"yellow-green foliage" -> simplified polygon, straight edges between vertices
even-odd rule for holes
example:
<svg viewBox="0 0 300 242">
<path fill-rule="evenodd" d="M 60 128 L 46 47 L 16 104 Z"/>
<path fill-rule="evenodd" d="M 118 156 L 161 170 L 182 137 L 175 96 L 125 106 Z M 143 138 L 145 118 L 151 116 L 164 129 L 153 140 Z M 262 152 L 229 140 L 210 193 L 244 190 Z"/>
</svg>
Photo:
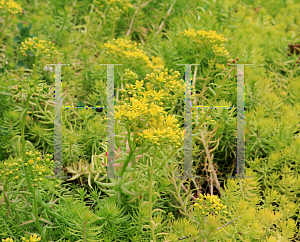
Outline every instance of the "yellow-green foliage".
<svg viewBox="0 0 300 242">
<path fill-rule="evenodd" d="M 300 42 L 299 20 L 300 4 L 299 0 L 271 1 L 254 0 L 234 1 L 195 0 L 191 1 L 158 0 L 52 1 L 25 1 L 0 0 L 0 240 L 5 241 L 68 241 L 142 242 L 175 241 L 243 241 L 299 241 L 300 153 L 300 111 L 299 53 L 289 54 L 287 48 Z M 71 106 L 69 110 L 62 110 L 63 165 L 74 177 L 63 183 L 44 176 L 54 176 L 53 163 L 54 144 L 55 96 L 53 83 L 54 69 L 44 68 L 46 63 L 70 63 L 62 68 L 62 104 Z M 236 130 L 237 72 L 235 64 L 252 63 L 244 68 L 245 98 L 245 178 L 234 178 L 236 163 Z M 115 125 L 116 171 L 121 177 L 108 179 L 105 160 L 107 86 L 115 91 Z M 198 179 L 185 179 L 181 177 L 186 164 L 184 143 L 186 112 L 185 88 L 188 81 L 192 81 L 192 170 Z M 124 64 L 114 68 L 114 87 L 107 83 L 107 69 L 99 63 Z M 73 107 L 82 105 L 103 106 L 104 110 L 78 110 Z M 183 66 L 175 64 L 199 64 L 192 67 L 191 80 Z M 104 202 L 104 195 L 97 188 L 111 196 Z M 70 183 L 76 183 L 79 178 L 81 189 Z M 198 111 L 194 106 L 206 106 Z M 216 110 L 207 106 L 219 106 Z M 80 197 L 80 203 L 72 197 Z"/>
</svg>

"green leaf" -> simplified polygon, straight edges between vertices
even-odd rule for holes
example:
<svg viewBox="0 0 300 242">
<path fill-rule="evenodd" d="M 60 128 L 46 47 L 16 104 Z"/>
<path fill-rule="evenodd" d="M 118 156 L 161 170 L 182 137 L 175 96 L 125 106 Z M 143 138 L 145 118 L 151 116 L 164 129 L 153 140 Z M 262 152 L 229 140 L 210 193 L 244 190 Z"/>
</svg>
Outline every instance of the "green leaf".
<svg viewBox="0 0 300 242">
<path fill-rule="evenodd" d="M 77 174 L 71 178 L 67 180 L 69 181 L 74 180 L 80 177 L 81 175 L 81 173 L 79 173 Z"/>
<path fill-rule="evenodd" d="M 139 178 L 135 179 L 137 180 L 133 180 L 123 184 L 126 188 L 127 187 L 132 185 L 142 179 L 142 177 Z"/>
<path fill-rule="evenodd" d="M 21 37 L 20 36 L 16 36 L 13 38 L 13 42 L 20 44 L 21 42 Z"/>
<path fill-rule="evenodd" d="M 26 111 L 27 113 L 28 108 L 23 110 L 21 116 L 20 114 L 20 119 L 19 120 L 21 121 L 23 117 L 23 116 L 25 113 Z"/>
<path fill-rule="evenodd" d="M 79 101 L 76 106 L 79 107 L 84 107 L 85 105 L 86 104 L 81 101 Z"/>
<path fill-rule="evenodd" d="M 45 227 L 42 232 L 43 237 L 45 238 L 46 236 L 46 227 Z"/>
<path fill-rule="evenodd" d="M 25 65 L 24 61 L 23 60 L 19 60 L 17 64 L 17 67 L 24 67 Z"/>
<path fill-rule="evenodd" d="M 17 24 L 17 27 L 19 31 L 23 28 L 23 22 L 22 24 L 21 22 Z"/>
<path fill-rule="evenodd" d="M 153 213 L 157 211 L 160 212 L 165 213 L 165 211 L 161 209 L 157 209 L 159 208 L 155 209 L 154 208 Z"/>
<path fill-rule="evenodd" d="M 55 225 L 53 223 L 43 218 L 39 218 L 39 220 L 49 224 L 51 225 Z"/>
<path fill-rule="evenodd" d="M 21 37 L 25 38 L 29 36 L 29 29 L 26 27 L 25 27 L 21 29 L 20 32 Z"/>
<path fill-rule="evenodd" d="M 28 27 L 29 31 L 32 27 L 32 23 L 30 23 Z"/>
<path fill-rule="evenodd" d="M 93 181 L 96 183 L 102 186 L 107 187 L 115 187 L 116 185 L 116 183 L 104 183 L 97 181 Z"/>
<path fill-rule="evenodd" d="M 208 88 L 214 95 L 215 97 L 216 95 L 216 94 L 212 88 L 208 87 Z"/>
<path fill-rule="evenodd" d="M 17 226 L 20 226 L 34 222 L 36 221 L 34 220 L 31 220 L 24 222 Z M 32 215 L 33 215 L 33 214 L 32 213 Z"/>
<path fill-rule="evenodd" d="M 127 189 L 121 184 L 121 186 L 120 186 L 122 190 L 122 192 L 123 192 L 130 195 L 136 196 L 138 196 Z"/>
</svg>

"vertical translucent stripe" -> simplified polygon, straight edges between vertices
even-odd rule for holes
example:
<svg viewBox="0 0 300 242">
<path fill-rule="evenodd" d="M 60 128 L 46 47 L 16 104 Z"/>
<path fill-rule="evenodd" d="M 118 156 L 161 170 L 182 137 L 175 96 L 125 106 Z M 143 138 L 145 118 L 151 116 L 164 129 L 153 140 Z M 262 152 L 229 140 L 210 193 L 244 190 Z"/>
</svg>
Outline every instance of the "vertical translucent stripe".
<svg viewBox="0 0 300 242">
<path fill-rule="evenodd" d="M 107 177 L 110 178 L 115 178 L 115 173 L 114 166 L 115 162 L 114 143 L 114 135 L 115 137 L 114 130 L 114 103 L 115 105 L 114 98 L 114 66 L 117 65 L 123 65 L 121 64 L 98 64 L 101 65 L 107 65 Z"/>
<path fill-rule="evenodd" d="M 184 65 L 185 67 L 185 117 L 184 124 L 185 128 L 184 145 L 184 178 L 192 178 L 192 126 L 192 121 L 191 112 L 192 108 L 191 93 L 191 87 L 192 83 L 191 76 L 191 65 L 199 65 L 197 64 L 176 64 L 179 65 Z"/>
<path fill-rule="evenodd" d="M 190 80 L 191 74 L 191 65 L 185 65 L 185 117 L 184 124 L 185 128 L 184 147 L 184 166 L 185 176 L 189 178 L 192 178 L 192 127 L 191 110 L 192 106 L 191 99 L 191 78 Z"/>
<path fill-rule="evenodd" d="M 55 67 L 55 110 L 54 131 L 54 172 L 56 177 L 61 178 L 70 178 L 69 176 L 65 177 L 62 176 L 62 127 L 61 116 L 62 108 L 61 110 L 62 105 L 61 88 L 61 65 L 69 65 L 67 64 L 47 64 L 50 65 L 54 65 Z"/>
<path fill-rule="evenodd" d="M 115 178 L 114 171 L 115 158 L 114 149 L 114 65 L 112 64 L 108 64 L 107 67 L 107 147 L 108 151 L 107 156 L 107 174 L 109 178 Z"/>
<path fill-rule="evenodd" d="M 61 177 L 62 175 L 62 131 L 61 112 L 61 108 L 62 104 L 61 97 L 61 65 L 59 64 L 55 66 L 55 111 L 54 132 L 54 168 L 55 176 Z"/>
<path fill-rule="evenodd" d="M 238 63 L 237 68 L 237 164 L 236 162 L 237 173 L 238 177 L 243 178 L 244 178 L 245 174 L 245 147 L 244 136 L 245 112 L 244 87 L 244 65 Z"/>
</svg>

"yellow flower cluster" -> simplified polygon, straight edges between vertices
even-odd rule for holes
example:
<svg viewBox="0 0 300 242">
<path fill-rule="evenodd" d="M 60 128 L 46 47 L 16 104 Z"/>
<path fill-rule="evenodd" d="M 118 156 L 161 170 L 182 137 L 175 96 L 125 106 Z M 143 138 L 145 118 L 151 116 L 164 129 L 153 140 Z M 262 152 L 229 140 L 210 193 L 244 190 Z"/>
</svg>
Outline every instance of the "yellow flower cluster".
<svg viewBox="0 0 300 242">
<path fill-rule="evenodd" d="M 2 164 L 4 165 L 0 173 L 0 177 L 4 179 L 9 179 L 18 180 L 20 177 L 19 171 L 22 164 L 21 165 L 18 161 L 16 162 L 6 162 L 6 161 Z"/>
<path fill-rule="evenodd" d="M 144 85 L 144 81 L 143 80 L 141 81 L 136 80 L 136 84 L 134 85 L 125 84 L 126 89 L 128 89 L 128 94 L 132 94 L 134 98 L 138 97 L 140 99 L 144 102 L 150 102 L 157 101 L 157 104 L 160 104 L 161 99 L 162 99 L 167 95 L 162 88 L 159 92 L 158 92 L 154 90 L 153 89 L 154 84 L 147 83 L 146 86 L 147 90 L 143 92 L 140 92 L 144 89 L 146 89 L 142 86 Z M 130 99 L 131 98 L 127 98 L 128 102 Z M 137 94 L 138 92 L 138 96 Z"/>
<path fill-rule="evenodd" d="M 101 47 L 107 50 L 106 51 L 121 57 L 124 57 L 128 59 L 133 58 L 138 60 L 135 61 L 139 61 L 139 63 L 144 62 L 148 68 L 155 69 L 160 68 L 164 68 L 164 64 L 161 58 L 160 57 L 156 57 L 156 58 L 152 56 L 152 62 L 150 59 L 146 54 L 144 51 L 139 48 L 137 48 L 141 45 L 133 41 L 120 38 L 107 42 Z"/>
<path fill-rule="evenodd" d="M 12 0 L 0 0 L 0 10 L 3 9 L 5 13 L 6 12 L 9 12 L 14 15 L 18 13 L 22 13 L 23 10 L 19 4 Z"/>
<path fill-rule="evenodd" d="M 184 132 L 179 129 L 179 125 L 177 124 L 173 124 L 172 126 L 168 127 L 168 125 L 163 121 L 158 123 L 155 119 L 150 123 L 152 127 L 152 128 L 147 129 L 140 133 L 139 134 L 144 140 L 150 143 L 152 143 L 158 146 L 162 144 L 166 145 L 170 144 L 171 145 L 175 144 L 175 148 L 179 148 L 180 144 L 181 146 L 181 141 L 183 140 Z M 168 116 L 167 120 L 169 117 L 174 118 L 170 116 Z"/>
<path fill-rule="evenodd" d="M 14 101 L 18 103 L 19 102 L 22 100 L 22 94 L 23 96 L 25 92 L 30 89 L 34 91 L 34 92 L 31 97 L 31 99 L 34 99 L 36 97 L 41 100 L 49 100 L 50 98 L 49 92 L 48 94 L 47 91 L 47 86 L 45 85 L 40 84 L 36 86 L 35 86 L 33 82 L 30 82 L 30 79 L 26 79 L 24 80 L 23 81 L 23 85 L 18 85 L 12 86 L 11 90 L 12 98 Z"/>
<path fill-rule="evenodd" d="M 22 241 L 27 242 L 37 242 L 41 240 L 41 237 L 37 237 L 37 235 L 35 234 L 33 235 L 32 236 L 31 234 L 30 239 L 26 239 L 25 237 L 22 237 Z M 11 238 L 6 238 L 8 239 L 2 239 L 2 242 L 13 242 L 15 241 Z"/>
<path fill-rule="evenodd" d="M 55 48 L 53 43 L 42 40 L 37 41 L 37 37 L 32 38 L 29 38 L 29 40 L 21 43 L 22 47 L 20 47 L 21 53 L 23 53 L 23 55 L 27 56 L 26 52 L 27 50 L 31 50 L 36 56 L 41 55 L 46 57 L 47 59 L 58 54 L 58 52 Z"/>
<path fill-rule="evenodd" d="M 181 98 L 182 101 L 184 98 L 185 82 L 183 79 L 179 79 L 180 72 L 176 71 L 174 73 L 172 68 L 169 75 L 168 70 L 167 68 L 161 71 L 159 69 L 155 69 L 152 74 L 147 74 L 145 79 L 143 80 L 155 83 L 161 90 L 160 89 L 161 94 L 157 95 L 155 91 L 153 91 L 153 84 L 151 84 L 147 83 L 147 88 L 148 86 L 150 90 L 144 94 L 143 95 L 148 97 L 150 101 L 156 100 L 154 101 L 167 100 L 172 100 L 180 98 Z M 195 97 L 195 87 L 193 86 L 191 87 L 192 95 L 191 100 L 193 101 Z"/>
<path fill-rule="evenodd" d="M 160 57 L 156 57 L 152 56 L 152 61 L 147 61 L 147 66 L 151 68 L 151 69 L 164 68 L 164 64 L 162 59 Z"/>
<path fill-rule="evenodd" d="M 171 219 L 171 220 L 176 218 L 174 216 L 171 212 L 169 213 L 168 214 L 169 219 Z"/>
<path fill-rule="evenodd" d="M 22 174 L 19 173 L 25 173 L 25 169 L 24 169 L 23 165 L 30 168 L 30 173 L 32 181 L 34 187 L 39 187 L 41 184 L 41 182 L 45 182 L 45 176 L 53 176 L 55 175 L 53 171 L 51 171 L 51 167 L 53 164 L 52 155 L 46 154 L 42 162 L 41 156 L 40 152 L 36 151 L 33 155 L 32 150 L 26 153 L 25 160 L 19 159 L 15 161 L 8 160 L 3 163 L 3 167 L 0 172 L 0 178 L 2 177 L 5 179 L 13 180 L 15 181 L 21 178 Z M 59 180 L 55 180 L 52 184 L 57 187 L 58 187 L 61 182 Z"/>
<path fill-rule="evenodd" d="M 125 103 L 116 109 L 115 119 L 120 119 L 126 122 L 131 123 L 133 127 L 133 131 L 143 130 L 143 132 L 138 134 L 137 144 L 139 144 L 145 141 L 158 145 L 166 142 L 168 144 L 175 144 L 176 149 L 180 145 L 184 135 L 184 130 L 180 130 L 175 118 L 167 114 L 163 107 L 165 102 L 175 102 L 180 98 L 184 101 L 184 94 L 185 84 L 184 80 L 179 77 L 180 73 L 171 69 L 169 74 L 167 68 L 162 70 L 156 69 L 151 74 L 147 74 L 145 79 L 140 81 L 136 80 L 135 85 L 130 84 L 126 84 L 124 90 L 122 90 L 126 95 L 126 97 L 121 103 Z M 126 80 L 137 78 L 137 75 L 133 72 L 126 69 L 124 75 Z M 195 96 L 195 92 L 194 91 L 192 95 L 192 101 Z M 158 91 L 154 90 L 157 88 L 161 90 Z M 195 90 L 193 86 L 191 90 Z M 143 84 L 146 80 L 146 85 Z M 123 93 L 122 98 L 125 97 Z"/>
<path fill-rule="evenodd" d="M 129 0 L 106 0 L 103 5 L 100 1 L 97 1 L 100 10 L 96 9 L 96 12 L 100 14 L 103 19 L 109 17 L 114 20 L 119 19 L 122 13 L 123 14 L 124 12 L 128 12 L 128 9 L 133 7 Z M 106 16 L 105 10 L 107 11 L 108 9 L 109 14 L 110 15 Z"/>
<path fill-rule="evenodd" d="M 223 64 L 216 63 L 215 65 L 218 70 L 222 70 L 226 68 L 227 67 Z"/>
<path fill-rule="evenodd" d="M 205 216 L 209 214 L 210 213 L 216 214 L 221 213 L 227 214 L 229 212 L 227 211 L 226 210 L 227 206 L 222 204 L 220 200 L 217 196 L 208 194 L 203 196 L 204 195 L 200 194 L 200 198 L 197 198 L 198 202 L 193 204 L 194 207 L 199 214 Z"/>
<path fill-rule="evenodd" d="M 143 100 L 139 100 L 133 97 L 132 97 L 129 104 L 125 103 L 119 107 L 116 108 L 115 116 L 116 120 L 121 119 L 128 123 L 130 123 L 133 131 L 137 132 L 139 137 L 135 140 L 138 145 L 145 141 L 151 143 L 154 145 L 168 144 L 172 145 L 175 144 L 177 149 L 181 143 L 183 139 L 184 133 L 180 129 L 178 124 L 176 124 L 177 120 L 173 117 L 169 115 L 164 111 L 163 107 L 156 105 L 152 102 L 150 104 Z M 144 132 L 138 132 L 141 128 Z"/>
<path fill-rule="evenodd" d="M 125 69 L 123 80 L 128 81 L 126 80 L 137 79 L 138 77 L 138 75 L 130 70 L 129 69 Z"/>
<path fill-rule="evenodd" d="M 229 55 L 228 51 L 225 49 L 224 44 L 227 41 L 222 34 L 219 34 L 215 31 L 211 30 L 207 31 L 203 30 L 196 30 L 190 28 L 182 32 L 179 32 L 179 35 L 187 36 L 193 40 L 197 43 L 202 44 L 207 46 L 211 46 L 212 49 L 215 55 L 228 57 Z"/>
<path fill-rule="evenodd" d="M 24 237 L 23 236 L 22 241 L 27 242 L 37 242 L 41 240 L 41 237 L 37 237 L 37 236 L 35 233 L 32 237 L 32 235 L 30 236 L 30 240 L 29 240 Z"/>
<path fill-rule="evenodd" d="M 19 159 L 19 162 L 23 162 L 25 167 L 31 167 L 33 173 L 31 174 L 35 175 L 32 177 L 33 185 L 33 186 L 37 187 L 44 179 L 45 176 L 48 175 L 54 176 L 54 172 L 50 172 L 50 166 L 48 166 L 52 163 L 51 161 L 52 155 L 46 154 L 46 156 L 44 159 L 44 161 L 45 165 L 42 164 L 40 154 L 39 152 L 35 152 L 35 154 L 32 153 L 32 151 L 28 152 L 26 152 L 26 157 L 24 162 L 22 159 Z"/>
</svg>

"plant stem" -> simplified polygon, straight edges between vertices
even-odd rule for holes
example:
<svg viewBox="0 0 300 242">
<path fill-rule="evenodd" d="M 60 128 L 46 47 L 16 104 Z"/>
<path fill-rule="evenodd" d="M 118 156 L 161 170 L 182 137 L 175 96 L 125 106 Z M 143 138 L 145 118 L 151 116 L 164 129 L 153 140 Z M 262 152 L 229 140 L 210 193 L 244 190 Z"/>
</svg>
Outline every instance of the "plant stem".
<svg viewBox="0 0 300 242">
<path fill-rule="evenodd" d="M 214 181 L 218 190 L 220 194 L 220 196 L 222 196 L 224 192 L 223 192 L 217 177 L 217 175 L 213 165 L 213 153 L 211 156 L 210 152 L 211 152 L 208 148 L 208 141 L 207 143 L 205 137 L 203 133 L 201 133 L 202 141 L 206 154 L 209 164 L 210 177 L 211 185 L 211 195 L 213 195 L 213 181 Z M 206 133 L 206 129 L 205 127 L 205 131 Z"/>
<path fill-rule="evenodd" d="M 131 150 L 127 159 L 124 163 L 124 164 L 121 171 L 120 176 L 122 177 L 125 172 L 126 169 L 132 157 L 134 152 Z"/>
<path fill-rule="evenodd" d="M 130 138 L 131 130 L 129 128 L 127 124 L 126 125 L 128 136 L 128 145 L 130 149 L 130 152 L 128 157 L 124 163 L 121 171 L 120 176 L 122 177 L 125 172 L 126 169 L 130 161 L 131 160 L 134 153 L 134 151 L 135 147 L 132 147 L 130 140 Z"/>
<path fill-rule="evenodd" d="M 154 230 L 155 230 L 154 226 L 152 222 L 152 205 L 153 207 L 152 200 L 152 191 L 153 187 L 152 186 L 153 180 L 153 176 L 155 165 L 155 160 L 157 152 L 157 146 L 155 146 L 154 151 L 154 155 L 152 163 L 152 166 L 150 172 L 149 189 L 149 210 L 150 226 L 153 242 L 156 242 L 156 238 Z"/>
<path fill-rule="evenodd" d="M 29 105 L 31 94 L 28 94 L 27 99 L 24 110 L 26 111 L 23 114 L 21 128 L 21 134 L 22 148 L 22 152 L 23 162 L 25 159 L 26 152 L 25 149 L 25 135 L 24 135 L 26 120 L 27 112 Z"/>
<path fill-rule="evenodd" d="M 7 185 L 8 187 L 8 180 L 6 179 L 4 187 L 4 195 L 5 201 L 8 207 L 8 211 L 7 218 L 8 220 L 8 216 L 11 215 L 12 215 L 11 210 L 10 204 L 8 198 Z"/>
<path fill-rule="evenodd" d="M 137 16 L 141 8 L 141 3 L 139 0 L 138 6 L 135 12 L 136 13 L 134 13 L 132 18 L 128 29 L 126 35 L 129 36 L 131 31 L 131 27 L 132 28 L 135 16 Z"/>
<path fill-rule="evenodd" d="M 46 242 L 46 241 L 42 234 L 42 230 L 39 223 L 38 217 L 37 202 L 37 198 L 34 190 L 32 184 L 29 174 L 29 171 L 28 167 L 24 165 L 27 183 L 28 183 L 28 187 L 30 191 L 33 195 L 33 202 L 34 200 L 33 208 L 36 219 L 36 225 L 41 236 L 43 241 Z M 24 134 L 26 121 L 27 111 L 29 107 L 30 97 L 31 97 L 31 93 L 28 93 L 27 99 L 24 110 L 26 111 L 23 114 L 21 128 L 21 133 L 22 149 L 23 161 L 25 161 L 26 150 L 25 149 L 25 136 Z"/>
<path fill-rule="evenodd" d="M 36 71 L 37 67 L 36 69 L 37 63 L 37 57 L 35 57 L 35 61 L 33 73 L 34 83 L 36 87 Z"/>
</svg>

